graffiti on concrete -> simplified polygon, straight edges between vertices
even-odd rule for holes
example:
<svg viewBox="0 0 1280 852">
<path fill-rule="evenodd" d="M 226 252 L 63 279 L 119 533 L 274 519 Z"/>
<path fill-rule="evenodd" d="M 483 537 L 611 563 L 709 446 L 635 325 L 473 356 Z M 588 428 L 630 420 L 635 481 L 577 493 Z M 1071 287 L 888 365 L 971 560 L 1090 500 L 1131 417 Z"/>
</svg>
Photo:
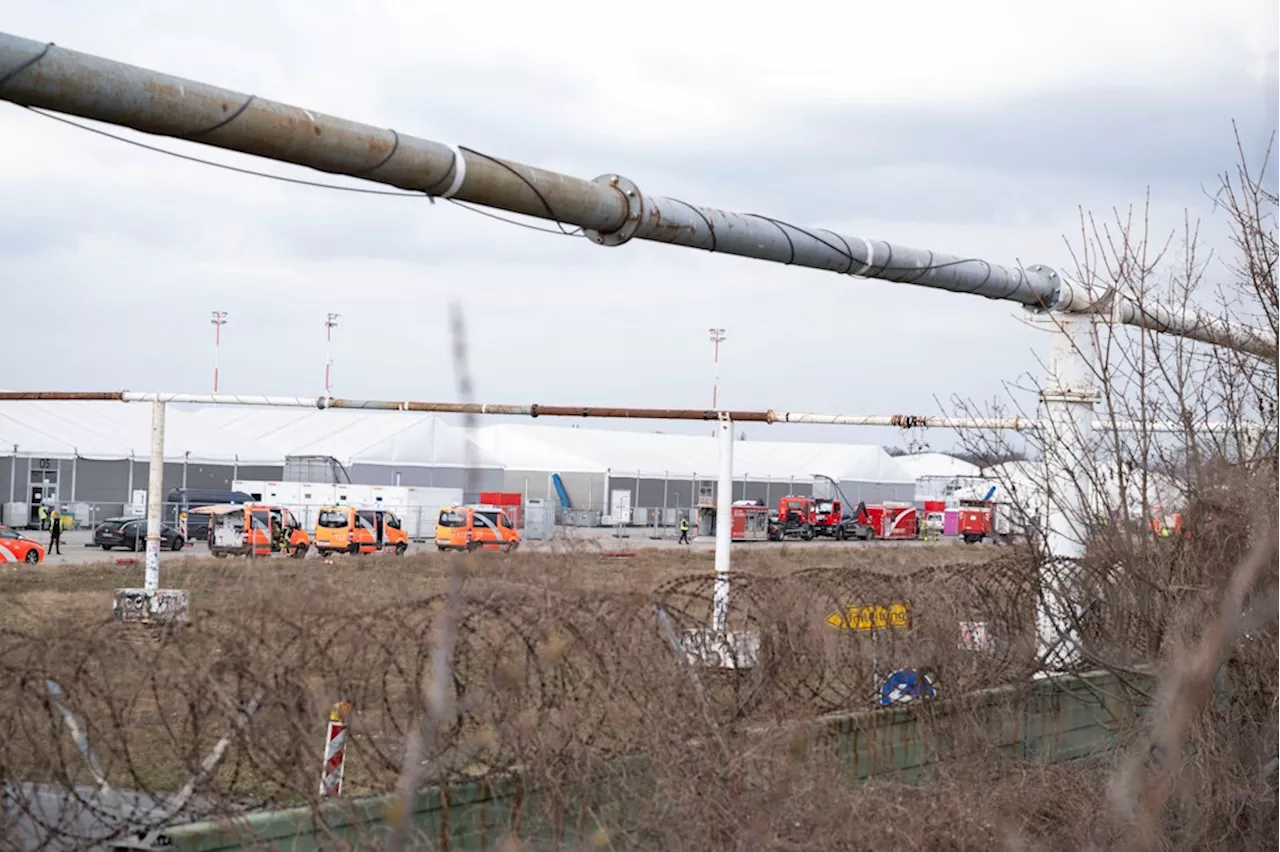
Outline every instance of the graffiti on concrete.
<svg viewBox="0 0 1280 852">
<path fill-rule="evenodd" d="M 151 622 L 170 623 L 187 622 L 189 603 L 186 590 L 164 589 L 153 590 L 141 589 L 116 589 L 114 615 L 116 619 L 127 622 Z"/>
</svg>

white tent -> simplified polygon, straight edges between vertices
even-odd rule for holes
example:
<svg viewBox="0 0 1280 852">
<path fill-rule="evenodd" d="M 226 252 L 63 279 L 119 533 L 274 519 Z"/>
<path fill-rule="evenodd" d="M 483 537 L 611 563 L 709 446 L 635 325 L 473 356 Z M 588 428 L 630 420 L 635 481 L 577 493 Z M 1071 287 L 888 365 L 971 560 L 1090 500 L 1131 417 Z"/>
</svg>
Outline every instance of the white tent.
<svg viewBox="0 0 1280 852">
<path fill-rule="evenodd" d="M 148 459 L 151 418 L 151 405 L 102 402 L 0 402 L 0 452 L 25 456 L 66 459 L 76 457 L 93 460 Z M 166 413 L 166 459 L 174 461 L 188 460 L 199 463 L 228 463 L 238 457 L 245 464 L 279 464 L 282 458 L 253 441 L 197 419 L 190 410 L 170 405 Z"/>
<path fill-rule="evenodd" d="M 484 450 L 512 470 L 550 470 L 565 473 L 610 473 L 620 476 L 636 475 L 646 478 L 687 478 L 696 475 L 710 479 L 716 477 L 719 465 L 718 441 L 711 436 L 680 435 L 523 424 L 499 424 L 478 429 L 476 440 Z M 815 476 L 827 476 L 838 481 L 859 481 L 909 485 L 915 480 L 879 446 L 868 445 L 749 441 L 734 442 L 734 479 L 812 481 Z"/>
<path fill-rule="evenodd" d="M 981 474 L 981 469 L 976 465 L 946 454 L 934 452 L 928 452 L 894 457 L 896 461 L 916 480 L 931 478 L 957 478 L 976 477 Z"/>
<path fill-rule="evenodd" d="M 480 427 L 472 435 L 432 414 L 169 404 L 166 414 L 165 459 L 203 464 L 280 465 L 290 455 L 328 455 L 345 464 L 439 467 L 480 467 L 567 473 L 637 475 L 647 478 L 715 478 L 719 465 L 718 444 L 711 435 L 682 435 L 517 423 L 497 423 Z M 0 412 L 0 453 L 28 457 L 148 460 L 151 405 L 107 402 L 2 402 Z M 843 482 L 912 484 L 916 477 L 876 445 L 759 441 L 735 441 L 734 479 L 810 482 L 822 475 Z"/>
</svg>

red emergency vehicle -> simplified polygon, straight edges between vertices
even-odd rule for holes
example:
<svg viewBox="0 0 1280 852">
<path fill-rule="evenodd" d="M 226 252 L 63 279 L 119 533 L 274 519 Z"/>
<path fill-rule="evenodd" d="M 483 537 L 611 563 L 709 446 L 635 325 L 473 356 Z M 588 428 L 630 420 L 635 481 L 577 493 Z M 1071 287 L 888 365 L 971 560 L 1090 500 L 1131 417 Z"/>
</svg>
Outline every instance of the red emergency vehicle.
<svg viewBox="0 0 1280 852">
<path fill-rule="evenodd" d="M 809 540 L 813 538 L 816 519 L 815 502 L 811 497 L 792 495 L 780 497 L 773 539 L 781 540 L 789 536 Z"/>
<path fill-rule="evenodd" d="M 961 499 L 957 511 L 957 534 L 967 543 L 977 543 L 991 535 L 992 527 L 991 523 L 992 515 L 990 504 L 984 500 L 971 500 Z"/>
<path fill-rule="evenodd" d="M 820 536 L 833 537 L 839 539 L 844 537 L 842 522 L 844 515 L 844 507 L 842 501 L 838 499 L 818 499 L 813 502 L 813 519 L 812 524 L 814 536 Z"/>
<path fill-rule="evenodd" d="M 754 501 L 736 501 L 731 508 L 732 529 L 731 536 L 733 541 L 760 541 L 767 540 L 769 529 L 769 508 Z"/>
<path fill-rule="evenodd" d="M 867 528 L 869 532 L 868 538 L 891 540 L 916 538 L 918 534 L 918 513 L 914 504 L 898 502 L 887 502 L 882 504 L 860 504 L 857 520 L 859 525 Z"/>
<path fill-rule="evenodd" d="M 957 511 L 957 534 L 967 543 L 976 543 L 989 539 L 1007 542 L 1011 536 L 1010 514 L 1008 505 L 980 499 L 960 499 Z"/>
</svg>

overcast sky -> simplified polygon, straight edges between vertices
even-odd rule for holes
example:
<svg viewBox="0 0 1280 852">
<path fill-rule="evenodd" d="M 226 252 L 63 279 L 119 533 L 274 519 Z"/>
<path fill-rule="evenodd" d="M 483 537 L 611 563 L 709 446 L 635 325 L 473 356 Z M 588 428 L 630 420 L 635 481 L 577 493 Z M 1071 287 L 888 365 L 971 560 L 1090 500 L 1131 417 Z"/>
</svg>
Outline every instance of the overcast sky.
<svg viewBox="0 0 1280 852">
<path fill-rule="evenodd" d="M 1176 228 L 1186 208 L 1204 218 L 1207 241 L 1223 246 L 1223 224 L 1204 194 L 1234 161 L 1233 118 L 1256 156 L 1277 122 L 1277 12 L 1275 0 L 1082 0 L 1060 4 L 997 2 L 881 4 L 788 1 L 783 7 L 654 1 L 643 4 L 330 2 L 291 0 L 205 3 L 0 0 L 0 30 L 579 176 L 621 172 L 652 193 L 1003 263 L 1071 265 L 1063 235 L 1078 233 L 1078 212 L 1139 203 L 1150 185 L 1158 229 Z M 0 103 L 0 270 L 8 351 L 0 387 L 210 391 L 213 361 L 212 310 L 229 311 L 221 353 L 222 391 L 311 395 L 323 392 L 325 312 L 341 313 L 333 347 L 335 396 L 454 400 L 445 303 L 461 298 L 469 324 L 473 376 L 480 401 L 709 407 L 712 396 L 710 326 L 724 326 L 720 400 L 725 407 L 865 413 L 941 413 L 935 397 L 991 400 L 1037 365 L 1048 341 L 1008 304 L 634 241 L 615 250 L 506 225 L 450 204 L 318 190 L 232 174 L 123 145 Z M 116 131 L 177 151 L 281 174 L 316 174 L 197 145 Z M 747 427 L 748 436 L 897 442 L 896 432 Z"/>
</svg>

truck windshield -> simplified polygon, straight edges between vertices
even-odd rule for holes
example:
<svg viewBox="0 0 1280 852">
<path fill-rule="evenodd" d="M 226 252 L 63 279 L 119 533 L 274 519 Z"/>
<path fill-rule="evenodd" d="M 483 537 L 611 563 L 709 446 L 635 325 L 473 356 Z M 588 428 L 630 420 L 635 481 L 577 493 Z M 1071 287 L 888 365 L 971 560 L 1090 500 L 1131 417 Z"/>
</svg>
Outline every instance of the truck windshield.
<svg viewBox="0 0 1280 852">
<path fill-rule="evenodd" d="M 317 521 L 317 525 L 321 527 L 339 529 L 344 528 L 348 525 L 347 512 L 336 510 L 326 510 L 320 512 Z"/>
<path fill-rule="evenodd" d="M 466 526 L 466 518 L 464 513 L 448 510 L 444 510 L 439 513 L 438 525 L 444 527 L 458 528 Z"/>
</svg>

